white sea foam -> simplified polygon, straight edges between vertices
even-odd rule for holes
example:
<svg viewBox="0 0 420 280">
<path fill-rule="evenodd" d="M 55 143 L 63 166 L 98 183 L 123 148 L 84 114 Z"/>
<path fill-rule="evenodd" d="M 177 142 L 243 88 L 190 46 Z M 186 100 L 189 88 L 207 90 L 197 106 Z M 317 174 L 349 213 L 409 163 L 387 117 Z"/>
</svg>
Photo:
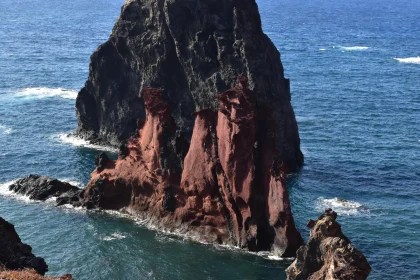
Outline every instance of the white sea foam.
<svg viewBox="0 0 420 280">
<path fill-rule="evenodd" d="M 120 233 L 116 232 L 117 233 L 113 233 L 109 236 L 101 237 L 100 239 L 104 241 L 109 241 L 122 239 L 126 238 L 126 236 Z"/>
<path fill-rule="evenodd" d="M 28 196 L 22 195 L 9 190 L 9 186 L 15 183 L 18 180 L 13 180 L 4 183 L 0 183 L 0 195 L 3 196 L 12 198 L 22 201 L 26 203 L 32 202 L 31 201 Z"/>
<path fill-rule="evenodd" d="M 64 179 L 60 179 L 60 181 L 65 182 L 77 187 L 82 188 L 84 187 L 84 184 L 80 182 L 73 179 L 70 179 L 66 178 Z"/>
<path fill-rule="evenodd" d="M 344 46 L 333 46 L 334 49 L 340 49 L 346 51 L 359 51 L 368 50 L 369 48 L 370 47 L 364 46 L 346 46 L 348 47 Z"/>
<path fill-rule="evenodd" d="M 98 150 L 102 151 L 106 151 L 114 153 L 117 153 L 118 151 L 117 149 L 110 147 L 93 144 L 92 144 L 85 140 L 75 135 L 71 134 L 67 134 L 63 133 L 64 134 L 60 134 L 53 136 L 53 138 L 62 143 L 66 144 L 70 144 L 77 147 L 81 147 Z"/>
<path fill-rule="evenodd" d="M 55 97 L 59 97 L 67 99 L 76 99 L 77 95 L 78 92 L 74 90 L 70 90 L 61 88 L 51 88 L 40 87 L 36 88 L 29 88 L 19 89 L 16 93 L 17 96 L 22 97 L 26 99 L 38 98 Z"/>
<path fill-rule="evenodd" d="M 332 209 L 340 215 L 350 216 L 351 215 L 365 214 L 369 213 L 369 211 L 364 204 L 339 198 L 335 198 L 327 199 L 323 197 L 319 197 L 317 201 L 316 209 L 321 212 L 328 208 Z"/>
<path fill-rule="evenodd" d="M 13 129 L 2 124 L 0 124 L 0 133 L 6 135 L 8 135 L 12 133 L 13 131 Z"/>
<path fill-rule="evenodd" d="M 400 58 L 393 58 L 396 60 L 401 63 L 412 64 L 420 64 L 420 56 L 416 57 Z"/>
<path fill-rule="evenodd" d="M 318 50 L 322 51 L 326 51 L 326 49 L 325 48 L 321 48 Z"/>
</svg>

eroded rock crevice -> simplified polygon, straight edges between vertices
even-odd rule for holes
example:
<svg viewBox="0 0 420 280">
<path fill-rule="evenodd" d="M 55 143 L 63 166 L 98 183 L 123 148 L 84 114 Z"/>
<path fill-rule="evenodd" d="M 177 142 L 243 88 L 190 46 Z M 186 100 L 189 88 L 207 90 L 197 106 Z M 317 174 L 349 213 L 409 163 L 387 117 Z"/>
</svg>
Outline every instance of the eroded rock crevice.
<svg viewBox="0 0 420 280">
<path fill-rule="evenodd" d="M 124 148 L 125 152 L 115 162 L 102 156 L 98 158 L 98 167 L 92 174 L 91 181 L 81 195 L 80 205 L 100 207 L 106 209 L 120 209 L 136 215 L 146 215 L 167 230 L 175 229 L 181 227 L 187 232 L 193 232 L 212 242 L 230 244 L 254 251 L 271 250 L 280 256 L 292 256 L 303 241 L 295 227 L 290 207 L 281 161 L 275 156 L 279 154 L 275 147 L 275 134 L 274 121 L 269 122 L 271 129 L 263 128 L 259 129 L 257 124 L 267 116 L 259 118 L 255 94 L 252 90 L 248 89 L 248 78 L 239 76 L 238 85 L 214 97 L 221 101 L 217 112 L 210 109 L 201 110 L 194 113 L 195 121 L 190 145 L 187 154 L 177 153 L 176 127 L 164 89 L 144 88 L 141 94 L 146 110 L 146 120 L 142 121 L 137 135 L 129 139 Z M 259 148 L 255 146 L 257 138 L 261 144 Z M 259 133 L 267 134 L 259 137 Z"/>
</svg>

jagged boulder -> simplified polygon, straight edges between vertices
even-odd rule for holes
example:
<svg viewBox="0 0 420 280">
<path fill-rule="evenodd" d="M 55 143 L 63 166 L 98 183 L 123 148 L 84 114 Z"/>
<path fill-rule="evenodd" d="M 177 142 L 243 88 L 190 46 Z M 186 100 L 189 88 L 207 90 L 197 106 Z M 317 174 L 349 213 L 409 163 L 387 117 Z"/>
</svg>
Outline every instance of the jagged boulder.
<svg viewBox="0 0 420 280">
<path fill-rule="evenodd" d="M 37 257 L 32 253 L 32 249 L 29 245 L 22 243 L 20 238 L 16 232 L 14 226 L 6 221 L 0 217 L 0 268 L 4 267 L 7 269 L 15 270 L 27 268 L 33 269 L 39 274 L 44 275 L 48 270 L 48 266 L 45 262 L 43 258 Z"/>
<path fill-rule="evenodd" d="M 310 237 L 308 243 L 297 250 L 297 256 L 295 260 L 286 271 L 288 280 L 363 280 L 367 278 L 371 270 L 371 268 L 365 256 L 352 245 L 347 237 L 342 233 L 341 226 L 336 220 L 337 214 L 329 208 L 316 221 L 310 220 L 307 225 L 310 229 Z"/>
<path fill-rule="evenodd" d="M 45 176 L 35 175 L 31 174 L 23 178 L 16 181 L 16 182 L 9 186 L 9 190 L 13 191 L 19 194 L 25 195 L 34 200 L 45 200 L 51 197 L 60 197 L 73 196 L 78 194 L 81 190 L 77 187 L 70 184 L 66 182 L 63 182 L 55 178 Z"/>
<path fill-rule="evenodd" d="M 126 0 L 108 41 L 101 45 L 91 56 L 88 81 L 78 94 L 76 103 L 78 122 L 78 134 L 87 139 L 117 146 L 124 140 L 128 139 L 137 129 L 138 119 L 144 119 L 146 114 L 143 100 L 137 98 L 139 94 L 145 87 L 163 88 L 177 128 L 178 135 L 184 134 L 188 141 L 191 137 L 195 118 L 191 113 L 205 109 L 217 110 L 219 101 L 213 97 L 214 93 L 223 92 L 236 86 L 236 77 L 240 75 L 248 76 L 249 88 L 255 93 L 259 109 L 263 108 L 263 104 L 271 104 L 276 134 L 276 148 L 282 161 L 289 171 L 297 170 L 303 163 L 303 156 L 300 150 L 300 141 L 294 113 L 290 103 L 290 89 L 289 80 L 285 79 L 279 51 L 263 32 L 258 7 L 255 0 L 211 0 L 207 1 L 191 0 Z"/>
</svg>

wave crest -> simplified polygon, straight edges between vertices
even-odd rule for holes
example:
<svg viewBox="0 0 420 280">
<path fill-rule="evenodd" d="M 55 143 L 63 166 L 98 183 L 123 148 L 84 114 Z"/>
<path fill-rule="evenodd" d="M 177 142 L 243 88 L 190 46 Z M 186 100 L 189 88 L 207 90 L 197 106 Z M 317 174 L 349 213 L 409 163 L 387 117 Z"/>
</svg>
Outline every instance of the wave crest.
<svg viewBox="0 0 420 280">
<path fill-rule="evenodd" d="M 108 241 L 124 239 L 126 238 L 126 236 L 120 233 L 116 232 L 117 233 L 113 233 L 109 236 L 106 236 L 99 238 L 104 241 Z"/>
<path fill-rule="evenodd" d="M 54 88 L 39 87 L 35 88 L 29 88 L 19 89 L 15 94 L 16 96 L 28 99 L 38 98 L 38 99 L 50 97 L 60 97 L 66 99 L 76 99 L 77 97 L 78 92 L 74 90 L 70 90 L 61 88 Z"/>
<path fill-rule="evenodd" d="M 317 201 L 316 210 L 321 212 L 328 208 L 332 209 L 340 215 L 343 215 L 348 216 L 361 214 L 366 213 L 364 214 L 369 213 L 369 211 L 364 204 L 353 201 L 343 199 L 339 198 L 335 198 L 327 199 L 323 197 L 319 197 Z"/>
<path fill-rule="evenodd" d="M 93 144 L 89 142 L 84 139 L 73 134 L 69 134 L 61 133 L 63 134 L 54 135 L 53 138 L 54 138 L 58 141 L 65 144 L 70 144 L 77 147 L 81 147 L 98 150 L 102 151 L 106 151 L 114 153 L 118 153 L 118 149 L 111 147 L 104 146 Z"/>
<path fill-rule="evenodd" d="M 393 58 L 396 60 L 401 63 L 412 64 L 420 64 L 420 56 L 416 57 L 400 58 Z"/>
<path fill-rule="evenodd" d="M 341 46 L 333 46 L 334 50 L 336 48 L 346 51 L 357 51 L 368 50 L 369 48 L 370 47 L 364 46 L 347 46 L 349 47 Z"/>
<path fill-rule="evenodd" d="M 0 125 L 0 132 L 5 135 L 8 135 L 12 133 L 13 131 L 13 129 L 1 124 Z"/>
</svg>

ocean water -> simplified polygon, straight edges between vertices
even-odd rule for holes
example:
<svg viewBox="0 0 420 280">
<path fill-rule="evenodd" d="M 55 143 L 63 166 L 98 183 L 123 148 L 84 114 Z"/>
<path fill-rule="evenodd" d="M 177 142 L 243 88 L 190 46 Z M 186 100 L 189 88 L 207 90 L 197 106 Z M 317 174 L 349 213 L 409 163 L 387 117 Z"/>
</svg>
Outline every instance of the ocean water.
<svg viewBox="0 0 420 280">
<path fill-rule="evenodd" d="M 345 233 L 367 257 L 373 269 L 369 279 L 420 279 L 420 12 L 420 0 L 352 0 L 348 1 L 258 0 L 264 29 L 281 52 L 286 75 L 291 79 L 292 101 L 297 117 L 306 162 L 301 172 L 289 176 L 289 187 L 295 220 L 305 240 L 309 237 L 305 224 L 311 218 L 315 218 L 328 206 L 337 211 Z M 0 8 L 0 215 L 14 224 L 23 241 L 31 245 L 35 254 L 44 257 L 49 265 L 51 275 L 70 273 L 77 279 L 285 279 L 284 270 L 291 260 L 279 260 L 265 254 L 256 255 L 229 248 L 198 244 L 182 238 L 153 231 L 140 221 L 109 212 L 97 213 L 64 207 L 55 208 L 52 202 L 39 203 L 8 193 L 7 188 L 11 181 L 30 173 L 54 176 L 82 186 L 88 182 L 95 155 L 103 149 L 112 154 L 111 149 L 89 145 L 82 140 L 65 136 L 76 128 L 75 97 L 88 75 L 89 56 L 109 35 L 124 0 L 73 1 L 29 0 L 16 1 L 1 0 Z"/>
</svg>

